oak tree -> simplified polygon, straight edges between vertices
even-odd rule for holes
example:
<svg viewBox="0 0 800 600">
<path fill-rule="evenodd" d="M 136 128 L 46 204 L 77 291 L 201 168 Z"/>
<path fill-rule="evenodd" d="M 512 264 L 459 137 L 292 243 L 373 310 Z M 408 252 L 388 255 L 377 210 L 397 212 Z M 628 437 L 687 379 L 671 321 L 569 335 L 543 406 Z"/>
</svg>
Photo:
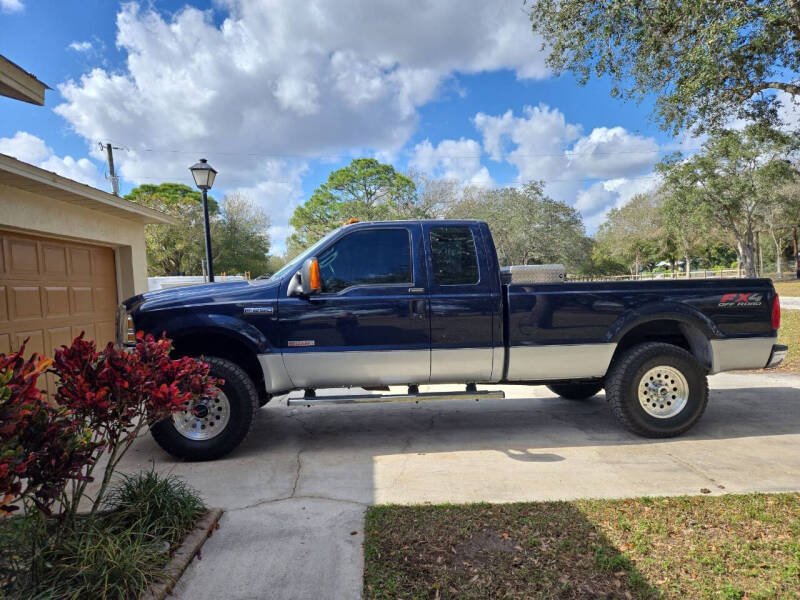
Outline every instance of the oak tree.
<svg viewBox="0 0 800 600">
<path fill-rule="evenodd" d="M 676 132 L 688 127 L 701 131 L 718 128 L 736 118 L 773 122 L 777 116 L 776 92 L 785 92 L 787 101 L 800 97 L 800 0 L 528 0 L 533 31 L 541 35 L 549 66 L 557 73 L 570 71 L 582 85 L 593 77 L 608 77 L 613 81 L 612 95 L 638 100 L 655 96 L 656 114 L 663 126 Z"/>
</svg>

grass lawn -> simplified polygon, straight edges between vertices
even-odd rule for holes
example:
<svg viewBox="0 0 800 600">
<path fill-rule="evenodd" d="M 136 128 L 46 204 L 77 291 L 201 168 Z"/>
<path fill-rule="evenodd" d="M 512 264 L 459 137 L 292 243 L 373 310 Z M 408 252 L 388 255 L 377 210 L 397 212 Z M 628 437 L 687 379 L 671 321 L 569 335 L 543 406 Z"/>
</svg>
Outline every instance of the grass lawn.
<svg viewBox="0 0 800 600">
<path fill-rule="evenodd" d="M 778 342 L 787 345 L 789 349 L 786 359 L 775 371 L 780 372 L 800 373 L 800 310 L 787 310 L 785 309 L 781 311 L 781 327 L 779 330 Z"/>
<path fill-rule="evenodd" d="M 536 599 L 642 598 L 800 599 L 800 494 L 754 494 L 742 495 L 500 504 L 397 506 L 375 506 L 368 510 L 366 523 L 364 599 Z"/>
<path fill-rule="evenodd" d="M 775 288 L 779 295 L 784 296 L 793 296 L 800 297 L 800 280 L 794 279 L 795 280 L 788 279 L 786 280 L 773 280 Z"/>
</svg>

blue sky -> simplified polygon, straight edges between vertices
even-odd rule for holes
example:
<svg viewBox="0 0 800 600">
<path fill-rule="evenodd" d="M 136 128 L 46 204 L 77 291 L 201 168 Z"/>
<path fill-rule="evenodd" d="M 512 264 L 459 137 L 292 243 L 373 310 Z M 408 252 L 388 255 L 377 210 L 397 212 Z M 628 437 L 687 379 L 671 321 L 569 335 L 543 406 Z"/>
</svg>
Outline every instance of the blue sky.
<svg viewBox="0 0 800 600">
<path fill-rule="evenodd" d="M 98 142 L 112 141 L 124 192 L 141 183 L 190 180 L 187 167 L 203 155 L 220 171 L 214 195 L 241 190 L 270 213 L 274 248 L 282 250 L 291 213 L 330 172 L 356 156 L 375 156 L 403 170 L 412 167 L 433 175 L 485 186 L 515 185 L 531 179 L 543 180 L 549 194 L 580 209 L 591 233 L 605 213 L 654 184 L 653 164 L 677 144 L 650 120 L 652 103 L 623 103 L 610 97 L 608 81 L 595 81 L 581 88 L 570 76 L 554 77 L 548 70 L 519 0 L 399 3 L 380 0 L 311 1 L 301 4 L 284 0 L 120 3 L 103 0 L 0 0 L 0 52 L 51 86 L 44 108 L 0 98 L 0 151 L 104 189 L 110 188 Z"/>
</svg>

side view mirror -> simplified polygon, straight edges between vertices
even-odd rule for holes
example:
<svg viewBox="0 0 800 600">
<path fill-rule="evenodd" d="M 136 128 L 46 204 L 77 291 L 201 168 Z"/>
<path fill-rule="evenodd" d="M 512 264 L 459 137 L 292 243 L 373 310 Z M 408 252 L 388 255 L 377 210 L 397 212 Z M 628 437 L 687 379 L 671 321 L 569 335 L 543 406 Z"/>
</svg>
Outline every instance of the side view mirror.
<svg viewBox="0 0 800 600">
<path fill-rule="evenodd" d="M 322 289 L 319 263 L 316 257 L 310 257 L 304 261 L 301 269 L 292 278 L 289 284 L 287 292 L 289 296 L 302 296 L 307 297 L 321 292 Z"/>
</svg>

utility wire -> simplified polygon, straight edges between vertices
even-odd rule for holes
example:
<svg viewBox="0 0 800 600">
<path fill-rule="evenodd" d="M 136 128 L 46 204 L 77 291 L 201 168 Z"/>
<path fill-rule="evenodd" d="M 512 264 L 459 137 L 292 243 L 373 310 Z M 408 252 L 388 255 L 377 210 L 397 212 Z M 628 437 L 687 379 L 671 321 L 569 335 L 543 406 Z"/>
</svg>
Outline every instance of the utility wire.
<svg viewBox="0 0 800 600">
<path fill-rule="evenodd" d="M 546 183 L 571 182 L 606 181 L 610 179 L 641 180 L 656 178 L 659 174 L 654 173 L 640 176 L 606 177 L 566 178 L 556 179 L 552 179 L 532 177 L 530 181 L 540 181 Z M 161 177 L 152 177 L 137 177 L 136 180 L 151 181 L 171 181 L 180 183 L 184 182 L 190 184 L 194 183 L 184 176 L 178 177 L 169 176 Z M 240 179 L 231 181 L 224 179 L 227 186 L 240 184 L 243 185 L 252 185 L 254 179 Z M 292 184 L 299 183 L 296 181 L 286 180 L 268 179 L 268 183 L 279 183 Z M 221 181 L 225 177 L 219 177 Z"/>
<path fill-rule="evenodd" d="M 191 155 L 204 154 L 220 156 L 242 156 L 285 159 L 294 159 L 311 160 L 336 157 L 341 153 L 315 154 L 286 154 L 255 152 L 243 152 L 208 150 L 184 150 L 144 147 L 133 147 L 118 141 L 108 140 L 113 143 L 120 144 L 122 150 L 138 152 L 180 154 Z M 592 151 L 576 152 L 566 150 L 560 153 L 518 153 L 513 151 L 505 154 L 512 154 L 516 157 L 530 158 L 537 157 L 564 157 L 568 158 L 576 156 L 611 156 L 633 154 L 667 154 L 674 150 L 652 149 L 650 150 L 639 150 L 596 152 Z M 437 154 L 437 158 L 461 158 L 468 159 L 483 158 L 484 154 Z"/>
</svg>

